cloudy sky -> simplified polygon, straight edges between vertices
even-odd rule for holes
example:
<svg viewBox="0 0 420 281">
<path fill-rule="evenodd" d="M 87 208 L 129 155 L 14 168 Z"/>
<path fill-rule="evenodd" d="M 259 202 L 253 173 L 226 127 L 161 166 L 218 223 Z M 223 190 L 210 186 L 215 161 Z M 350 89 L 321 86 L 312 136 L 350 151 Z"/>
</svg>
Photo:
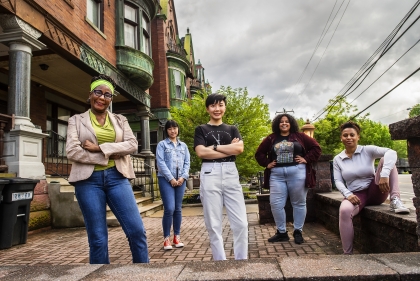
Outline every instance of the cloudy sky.
<svg viewBox="0 0 420 281">
<path fill-rule="evenodd" d="M 215 91 L 222 86 L 230 86 L 234 88 L 247 88 L 251 96 L 261 95 L 269 106 L 271 118 L 277 111 L 294 110 L 294 116 L 312 120 L 322 112 L 328 101 L 336 96 L 375 52 L 414 5 L 418 1 L 410 0 L 367 0 L 363 1 L 333 0 L 174 0 L 180 36 L 184 36 L 188 27 L 192 35 L 195 57 L 200 60 L 205 70 L 205 74 Z M 355 98 L 363 91 L 402 55 L 420 39 L 420 21 L 413 25 L 393 47 L 381 58 L 362 84 L 347 99 L 357 106 L 360 112 L 416 70 L 420 65 L 420 44 L 416 45 L 374 84 L 355 100 Z M 372 120 L 387 124 L 408 118 L 408 108 L 420 102 L 420 71 L 396 89 L 367 110 Z M 401 30 L 405 30 L 420 14 L 420 6 L 408 20 Z M 324 29 L 324 35 L 316 51 L 315 49 Z"/>
</svg>

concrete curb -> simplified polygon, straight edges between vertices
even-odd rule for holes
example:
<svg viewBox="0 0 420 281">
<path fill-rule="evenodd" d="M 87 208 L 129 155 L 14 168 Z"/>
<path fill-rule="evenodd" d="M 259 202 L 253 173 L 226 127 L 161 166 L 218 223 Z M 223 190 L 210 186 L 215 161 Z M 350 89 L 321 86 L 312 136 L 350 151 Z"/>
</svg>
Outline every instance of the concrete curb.
<svg viewBox="0 0 420 281">
<path fill-rule="evenodd" d="M 182 281 L 199 280 L 318 280 L 420 280 L 420 253 L 396 253 L 387 254 L 323 256 L 319 257 L 293 257 L 262 259 L 216 261 L 160 264 L 103 265 L 85 265 L 81 266 L 71 265 L 47 266 L 0 266 L 0 277 L 4 280 L 108 280 L 178 280 Z"/>
</svg>

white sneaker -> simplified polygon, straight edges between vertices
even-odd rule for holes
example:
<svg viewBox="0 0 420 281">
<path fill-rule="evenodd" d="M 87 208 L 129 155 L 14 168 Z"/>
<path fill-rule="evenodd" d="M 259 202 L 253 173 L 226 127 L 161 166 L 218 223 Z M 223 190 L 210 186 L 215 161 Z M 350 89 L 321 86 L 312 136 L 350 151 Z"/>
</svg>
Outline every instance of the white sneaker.
<svg viewBox="0 0 420 281">
<path fill-rule="evenodd" d="M 397 214 L 408 213 L 411 211 L 407 208 L 406 208 L 398 197 L 394 197 L 391 201 L 390 206 L 390 210 L 395 212 Z"/>
</svg>

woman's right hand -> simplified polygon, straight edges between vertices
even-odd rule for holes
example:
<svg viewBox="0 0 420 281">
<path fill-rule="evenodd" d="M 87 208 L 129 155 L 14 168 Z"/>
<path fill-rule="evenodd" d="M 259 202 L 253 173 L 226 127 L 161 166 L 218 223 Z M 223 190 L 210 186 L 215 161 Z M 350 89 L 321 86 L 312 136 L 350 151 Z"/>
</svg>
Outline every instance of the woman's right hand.
<svg viewBox="0 0 420 281">
<path fill-rule="evenodd" d="M 359 205 L 361 202 L 359 198 L 355 195 L 354 194 L 349 196 L 346 199 L 350 201 L 353 205 Z"/>
<path fill-rule="evenodd" d="M 173 178 L 170 182 L 171 186 L 174 187 L 178 186 L 178 181 L 174 179 Z"/>
<path fill-rule="evenodd" d="M 268 164 L 267 167 L 269 169 L 270 169 L 276 166 L 276 160 L 274 160 Z"/>
</svg>

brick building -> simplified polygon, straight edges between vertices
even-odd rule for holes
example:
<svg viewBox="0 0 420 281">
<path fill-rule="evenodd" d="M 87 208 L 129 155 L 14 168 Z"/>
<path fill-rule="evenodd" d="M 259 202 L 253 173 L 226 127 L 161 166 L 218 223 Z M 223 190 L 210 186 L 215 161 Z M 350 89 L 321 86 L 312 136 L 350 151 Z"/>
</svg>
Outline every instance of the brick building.
<svg viewBox="0 0 420 281">
<path fill-rule="evenodd" d="M 50 174 L 66 174 L 70 165 L 56 164 L 65 158 L 65 142 L 67 127 L 67 120 L 74 114 L 86 111 L 91 77 L 103 73 L 113 77 L 116 82 L 118 95 L 113 99 L 112 110 L 116 112 L 135 114 L 138 118 L 131 123 L 137 130 L 141 144 L 138 153 L 146 158 L 153 155 L 150 150 L 149 132 L 150 102 L 149 88 L 153 83 L 153 67 L 151 40 L 151 21 L 161 11 L 158 0 L 54 0 L 16 0 L 0 2 L 0 81 L 0 115 L 14 115 L 14 127 L 5 134 L 3 161 L 8 167 L 8 172 L 20 177 L 41 180 L 34 192 L 34 199 L 31 205 L 31 219 L 38 217 L 39 225 L 34 227 L 41 227 L 50 223 L 49 204 L 46 176 Z"/>
<path fill-rule="evenodd" d="M 177 105 L 191 96 L 189 92 L 196 79 L 196 74 L 191 36 L 187 34 L 183 41 L 179 39 L 173 0 L 76 0 L 7 0 L 0 3 L 0 114 L 14 115 L 14 127 L 5 134 L 3 161 L 8 167 L 8 171 L 20 177 L 39 179 L 31 209 L 31 218 L 38 218 L 39 224 L 35 228 L 48 225 L 50 220 L 48 192 L 46 178 L 50 174 L 65 175 L 71 165 L 55 162 L 59 157 L 65 159 L 65 142 L 68 118 L 74 114 L 86 111 L 91 77 L 103 73 L 113 77 L 116 82 L 118 95 L 113 99 L 112 111 L 126 115 L 133 130 L 137 134 L 139 142 L 138 154 L 146 161 L 154 161 L 151 146 L 157 143 L 161 122 L 168 117 L 169 107 Z M 181 42 L 188 47 L 185 51 Z"/>
<path fill-rule="evenodd" d="M 188 29 L 184 37 L 180 37 L 176 15 L 174 1 L 172 0 L 160 0 L 161 12 L 152 20 L 152 50 L 155 67 L 153 71 L 154 82 L 149 91 L 150 95 L 152 96 L 151 105 L 153 116 L 150 121 L 150 128 L 151 134 L 150 139 L 152 152 L 155 152 L 156 146 L 159 141 L 163 139 L 163 127 L 166 121 L 171 116 L 169 111 L 172 106 L 179 106 L 197 92 L 201 89 L 205 89 L 204 82 L 204 69 L 201 64 L 197 67 L 195 60 L 192 37 Z"/>
</svg>

